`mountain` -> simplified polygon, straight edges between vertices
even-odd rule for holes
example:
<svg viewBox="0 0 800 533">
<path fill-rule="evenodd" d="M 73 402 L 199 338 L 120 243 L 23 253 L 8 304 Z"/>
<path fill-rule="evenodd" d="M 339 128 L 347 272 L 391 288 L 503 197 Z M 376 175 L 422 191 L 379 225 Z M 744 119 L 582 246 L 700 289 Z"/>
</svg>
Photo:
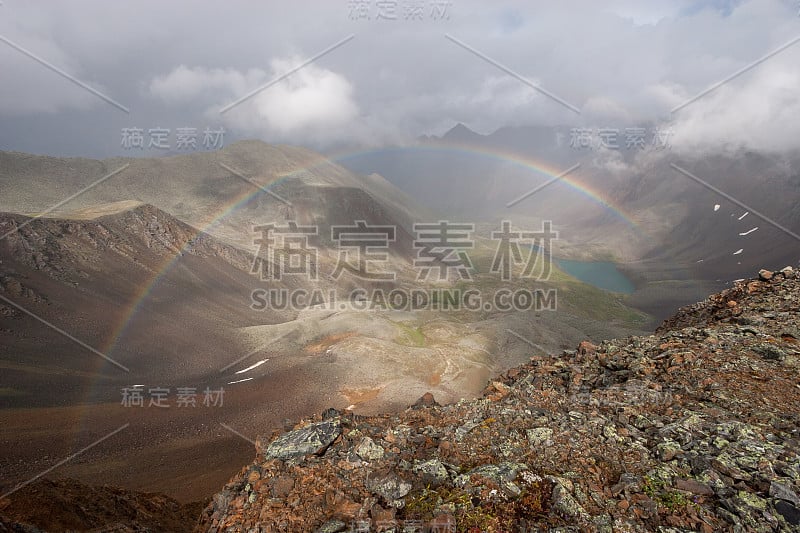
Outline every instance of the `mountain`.
<svg viewBox="0 0 800 533">
<path fill-rule="evenodd" d="M 427 439 L 451 442 L 465 462 L 454 464 L 446 453 L 439 460 L 468 469 L 516 453 L 505 433 L 476 444 L 489 455 L 472 456 L 447 431 L 478 435 L 500 419 L 505 427 L 534 430 L 551 422 L 528 426 L 530 414 L 518 414 L 525 427 L 513 425 L 515 404 L 480 418 L 478 411 L 506 387 L 526 387 L 519 395 L 537 399 L 536 408 L 561 413 L 571 401 L 555 384 L 568 382 L 603 394 L 622 378 L 668 387 L 667 377 L 681 377 L 681 367 L 661 373 L 684 349 L 660 357 L 675 331 L 631 340 L 630 335 L 641 334 L 650 318 L 628 305 L 650 289 L 650 302 L 671 297 L 692 283 L 670 259 L 668 251 L 679 251 L 682 264 L 698 244 L 714 250 L 697 227 L 686 226 L 688 247 L 647 248 L 655 253 L 621 266 L 641 290 L 629 296 L 601 290 L 567 273 L 558 260 L 545 280 L 519 277 L 520 264 L 506 280 L 490 270 L 497 248 L 487 235 L 498 222 L 477 217 L 469 280 L 421 281 L 413 267 L 412 222 L 439 220 L 444 214 L 415 209 L 413 200 L 378 174 L 357 175 L 307 150 L 245 142 L 215 153 L 150 159 L 94 161 L 1 153 L 4 214 L 0 213 L 0 399 L 2 411 L 0 473 L 0 513 L 11 521 L 45 524 L 33 514 L 17 510 L 37 494 L 61 491 L 106 502 L 118 499 L 135 519 L 119 529 L 142 526 L 142 505 L 171 522 L 188 503 L 205 500 L 251 458 L 253 441 L 265 454 L 273 435 L 288 434 L 279 447 L 296 445 L 293 421 L 332 406 L 346 430 L 356 427 L 389 458 L 414 469 L 412 459 L 427 460 Z M 749 345 L 752 334 L 761 348 L 776 343 L 792 367 L 791 337 L 777 336 L 754 315 L 759 304 L 768 320 L 793 327 L 794 279 L 786 272 L 735 288 L 729 299 L 682 313 L 672 329 L 705 320 L 724 329 L 737 305 L 743 305 L 742 331 L 721 329 L 713 346 Z M 254 224 L 296 222 L 319 227 L 313 261 L 322 275 L 262 278 L 255 262 Z M 398 228 L 382 268 L 397 271 L 396 279 L 384 282 L 330 274 L 342 257 L 331 236 L 332 225 L 354 225 L 359 221 Z M 499 293 L 552 295 L 550 307 L 395 308 L 384 300 L 391 291 L 423 291 L 440 304 L 444 290 L 473 290 L 489 305 Z M 662 182 L 654 168 L 637 176 L 638 186 L 619 191 L 633 208 L 654 200 L 652 190 L 677 199 L 687 185 Z M 453 420 L 437 430 L 436 410 L 421 410 L 433 429 L 421 435 L 401 410 L 429 391 Z M 565 257 L 608 260 L 608 241 L 590 242 L 580 249 L 580 234 L 566 231 Z M 788 164 L 782 178 L 751 189 L 759 201 L 785 202 L 794 177 Z M 218 496 L 204 520 L 219 519 L 239 504 L 239 485 Z M 286 305 L 254 298 L 267 292 L 321 295 L 320 301 Z M 691 370 L 696 384 L 731 368 L 725 353 L 712 352 L 714 365 Z M 610 423 L 618 419 L 599 401 L 572 410 Z M 614 337 L 594 351 L 607 354 L 586 367 L 587 344 L 576 354 L 567 349 L 588 338 L 593 344 Z M 660 205 L 649 214 L 704 207 L 706 198 Z M 20 485 L 34 475 L 55 470 L 62 485 Z M 356 492 L 346 492 L 348 501 L 332 497 L 337 518 L 354 509 Z M 49 207 L 123 166 L 121 171 L 55 209 Z M 71 517 L 83 505 L 68 498 L 59 503 L 59 514 Z M 290 494 L 289 480 L 269 484 L 269 495 Z M 491 376 L 500 374 L 487 399 L 473 402 Z M 553 417 L 554 436 L 574 430 L 563 418 Z M 620 221 L 601 217 L 592 234 L 613 229 Z M 669 412 L 645 410 L 642 415 L 670 425 Z M 504 373 L 533 357 L 540 363 L 518 369 L 519 382 Z M 634 359 L 627 366 L 607 360 L 622 349 Z M 578 446 L 615 456 L 592 438 Z M 736 359 L 736 364 L 772 372 L 756 360 Z M 730 215 L 725 205 L 715 210 L 703 208 L 703 217 Z M 658 439 L 649 433 L 635 442 L 651 450 Z M 87 516 L 119 519 L 101 505 Z M 773 261 L 791 250 L 761 248 Z M 125 493 L 88 486 L 99 479 Z M 323 432 L 305 437 L 324 439 L 330 426 L 312 426 Z M 794 412 L 792 391 L 779 389 Z M 377 501 L 376 514 L 389 510 L 388 502 Z M 699 406 L 675 403 L 673 413 Z M 766 165 L 764 159 L 753 159 L 753 169 Z M 715 400 L 716 409 L 736 406 Z M 465 186 L 450 183 L 455 195 Z M 690 397 L 679 385 L 672 392 Z M 720 222 L 719 231 L 737 228 Z M 551 474 L 554 465 L 537 465 Z M 775 512 L 792 512 L 781 503 Z M 703 163 L 684 159 L 686 167 Z M 430 507 L 423 497 L 417 509 Z M 328 502 L 316 509 L 329 513 Z"/>
<path fill-rule="evenodd" d="M 119 172 L 78 195 L 66 205 L 70 210 L 120 201 L 137 201 L 152 205 L 226 242 L 248 249 L 254 249 L 253 226 L 291 219 L 303 224 L 318 223 L 322 234 L 330 234 L 329 225 L 362 219 L 375 224 L 396 223 L 403 230 L 396 247 L 410 246 L 406 236 L 413 221 L 426 218 L 412 203 L 403 202 L 406 196 L 378 175 L 367 177 L 357 175 L 307 149 L 284 145 L 274 146 L 258 141 L 241 141 L 214 152 L 203 152 L 159 158 L 114 158 L 101 161 L 81 158 L 59 158 L 11 152 L 0 152 L 0 187 L 4 192 L 0 205 L 0 211 L 34 214 L 49 208 L 113 172 Z"/>
<path fill-rule="evenodd" d="M 697 277 L 731 279 L 741 277 L 759 261 L 765 264 L 794 263 L 799 259 L 797 231 L 800 227 L 800 210 L 796 201 L 800 193 L 800 154 L 793 156 L 743 152 L 730 155 L 717 154 L 688 157 L 676 157 L 670 161 L 654 161 L 646 165 L 632 177 L 625 190 L 620 186 L 616 192 L 622 202 L 636 212 L 652 211 L 660 218 L 652 223 L 663 225 L 660 246 L 649 251 L 647 257 L 662 260 L 668 254 L 675 263 L 692 264 Z M 695 180 L 680 171 L 691 174 Z"/>
<path fill-rule="evenodd" d="M 445 133 L 441 138 L 442 140 L 456 142 L 462 142 L 466 143 L 479 141 L 482 137 L 481 135 L 475 132 L 462 123 L 458 123 Z"/>
<path fill-rule="evenodd" d="M 278 423 L 283 412 L 303 413 L 309 405 L 297 398 L 309 397 L 318 371 L 307 357 L 291 358 L 275 357 L 294 350 L 288 340 L 257 344 L 242 328 L 294 319 L 295 310 L 251 309 L 251 292 L 263 283 L 251 271 L 252 255 L 207 235 L 148 204 L 121 202 L 61 213 L 58 218 L 36 218 L 10 213 L 0 214 L 0 298 L 0 343 L 2 347 L 0 387 L 4 419 L 0 440 L 9 451 L 0 460 L 4 489 L 11 488 L 52 457 L 69 455 L 84 438 L 89 443 L 126 424 L 131 427 L 120 435 L 124 446 L 99 446 L 88 453 L 92 463 L 71 462 L 64 470 L 86 480 L 99 468 L 109 483 L 139 489 L 180 493 L 182 499 L 204 497 L 245 450 L 233 436 L 220 434 L 221 422 L 232 424 L 241 419 L 255 417 L 267 423 Z M 203 406 L 204 390 L 231 389 L 228 383 L 243 377 L 235 373 L 260 359 L 273 358 L 272 363 L 259 371 L 257 384 L 244 391 L 228 390 L 226 409 Z M 151 389 L 167 389 L 172 409 L 153 409 L 149 404 Z M 193 390 L 196 408 L 176 409 L 175 400 L 179 387 Z M 141 409 L 124 405 L 125 390 L 139 389 L 145 399 Z M 218 474 L 193 476 L 196 467 L 216 463 Z M 276 410 L 262 411 L 260 402 L 271 402 Z M 323 279 L 317 283 L 322 290 L 332 285 Z M 291 288 L 291 281 L 272 286 Z"/>
<path fill-rule="evenodd" d="M 800 389 L 797 385 L 800 349 L 800 282 L 791 266 L 778 273 L 762 271 L 759 279 L 750 279 L 679 312 L 650 336 L 605 341 L 598 345 L 583 341 L 574 351 L 538 356 L 490 381 L 482 398 L 441 407 L 429 393 L 401 414 L 365 417 L 333 409 L 303 420 L 288 432 L 261 433 L 255 444 L 257 458 L 226 484 L 203 512 L 196 532 L 279 528 L 289 531 L 344 531 L 350 528 L 410 527 L 453 528 L 466 531 L 510 531 L 548 528 L 647 531 L 674 529 L 707 531 L 736 530 L 796 531 L 800 523 L 800 460 L 796 430 L 800 421 Z"/>
<path fill-rule="evenodd" d="M 2 153 L 5 213 L 0 213 L 0 402 L 3 414 L 0 443 L 6 451 L 0 459 L 0 490 L 11 490 L 31 476 L 84 449 L 80 456 L 58 467 L 59 475 L 90 483 L 100 476 L 106 483 L 133 491 L 161 492 L 184 503 L 207 497 L 249 456 L 250 445 L 235 428 L 250 426 L 282 427 L 286 418 L 297 418 L 331 405 L 367 413 L 401 408 L 429 389 L 445 402 L 479 394 L 486 377 L 525 361 L 533 345 L 537 350 L 560 349 L 587 337 L 595 339 L 641 332 L 649 317 L 624 305 L 621 296 L 589 286 L 554 267 L 549 281 L 539 284 L 523 278 L 504 281 L 488 270 L 494 251 L 487 237 L 475 240 L 473 280 L 458 284 L 418 280 L 412 264 L 409 224 L 416 220 L 437 220 L 408 207 L 409 199 L 378 175 L 358 176 L 301 149 L 244 142 L 217 153 L 144 160 L 91 161 Z M 261 279 L 261 268 L 254 269 L 253 223 L 288 223 L 287 219 L 319 226 L 314 262 L 320 273 L 316 280 L 303 275 Z M 331 275 L 341 255 L 329 238 L 332 224 L 354 225 L 357 221 L 398 227 L 384 266 L 397 272 L 397 278 L 386 282 Z M 428 291 L 432 302 L 446 288 L 464 291 L 470 287 L 488 298 L 502 289 L 554 295 L 547 310 L 539 307 L 445 311 L 437 308 L 395 309 L 380 303 L 391 291 Z M 216 164 L 221 158 L 266 185 L 271 177 L 292 173 L 270 189 L 280 200 Z M 72 195 L 124 162 L 126 169 L 54 210 L 57 194 Z M 319 295 L 321 300 L 287 304 L 289 294 Z M 283 302 L 254 298 L 270 291 L 283 296 Z M 253 191 L 258 193 L 232 210 L 233 200 Z M 353 299 L 355 289 L 365 291 L 369 298 Z M 158 206 L 175 208 L 180 218 Z"/>
<path fill-rule="evenodd" d="M 679 311 L 648 336 L 579 343 L 575 349 L 537 355 L 489 380 L 481 397 L 441 406 L 430 392 L 402 412 L 365 416 L 335 407 L 269 432 L 256 422 L 240 430 L 261 434 L 254 440 L 256 459 L 242 468 L 206 505 L 180 503 L 165 495 L 89 485 L 70 479 L 36 480 L 0 500 L 0 528 L 9 531 L 209 531 L 280 528 L 289 531 L 345 531 L 348 527 L 425 526 L 463 530 L 525 530 L 560 527 L 587 530 L 620 529 L 646 531 L 674 528 L 699 531 L 748 530 L 795 531 L 800 523 L 800 486 L 796 428 L 800 422 L 800 394 L 796 380 L 800 359 L 800 281 L 795 270 L 788 266 L 778 272 L 765 271 Z"/>
<path fill-rule="evenodd" d="M 253 321 L 258 316 L 244 305 L 253 282 L 249 270 L 252 260 L 249 254 L 210 237 L 148 204 L 125 202 L 76 211 L 75 218 L 32 218 L 15 214 L 0 214 L 0 230 L 5 236 L 0 242 L 3 269 L 0 284 L 4 314 L 11 319 L 12 328 L 4 332 L 4 384 L 16 393 L 3 399 L 17 405 L 71 403 L 71 394 L 82 394 L 87 372 L 98 371 L 104 378 L 97 385 L 103 388 L 126 384 L 128 380 L 121 368 L 103 360 L 52 329 L 45 328 L 10 301 L 65 330 L 91 346 L 109 346 L 108 354 L 118 364 L 131 369 L 142 379 L 150 380 L 180 372 L 189 380 L 216 368 L 219 355 L 237 342 L 223 332 Z M 128 326 L 150 331 L 148 335 L 120 337 L 125 342 L 114 346 L 114 328 L 123 324 L 147 290 L 152 291 Z M 42 373 L 50 374 L 51 392 L 43 394 L 38 391 Z M 199 334 L 186 338 L 181 327 L 192 323 Z M 214 309 L 226 309 L 224 314 L 215 313 Z M 215 331 L 204 336 L 203 331 Z"/>
<path fill-rule="evenodd" d="M 0 531 L 11 531 L 23 533 L 38 533 L 42 531 L 87 531 L 124 533 L 138 531 L 158 531 L 164 533 L 190 533 L 202 507 L 202 503 L 182 504 L 163 494 L 128 491 L 110 486 L 90 486 L 71 479 L 59 480 L 38 480 L 16 493 L 11 501 L 5 499 L 0 505 Z M 31 502 L 32 505 L 18 505 L 19 501 Z M 46 513 L 41 511 L 46 504 Z"/>
<path fill-rule="evenodd" d="M 378 172 L 421 204 L 447 212 L 453 219 L 510 220 L 520 227 L 535 226 L 550 219 L 560 235 L 553 245 L 554 254 L 561 259 L 587 261 L 612 261 L 630 277 L 636 289 L 627 302 L 661 318 L 765 264 L 796 263 L 800 228 L 800 153 L 760 153 L 746 150 L 684 153 L 667 146 L 657 149 L 649 145 L 653 124 L 624 124 L 616 128 L 637 127 L 647 132 L 646 149 L 626 148 L 621 132 L 618 149 L 581 148 L 573 143 L 573 128 L 566 126 L 505 127 L 485 136 L 459 124 L 442 136 L 419 139 L 418 143 L 341 158 L 341 163 L 359 172 Z"/>
</svg>

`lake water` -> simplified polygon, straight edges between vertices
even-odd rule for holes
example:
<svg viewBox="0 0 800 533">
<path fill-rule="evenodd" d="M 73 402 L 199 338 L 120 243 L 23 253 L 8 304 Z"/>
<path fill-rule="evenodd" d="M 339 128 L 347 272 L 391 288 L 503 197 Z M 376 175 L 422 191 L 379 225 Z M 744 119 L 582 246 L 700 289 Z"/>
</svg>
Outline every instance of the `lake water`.
<svg viewBox="0 0 800 533">
<path fill-rule="evenodd" d="M 635 288 L 629 279 L 617 269 L 614 263 L 610 262 L 592 262 L 560 259 L 556 261 L 559 268 L 574 277 L 586 283 L 602 289 L 614 292 L 629 294 L 633 293 Z"/>
</svg>

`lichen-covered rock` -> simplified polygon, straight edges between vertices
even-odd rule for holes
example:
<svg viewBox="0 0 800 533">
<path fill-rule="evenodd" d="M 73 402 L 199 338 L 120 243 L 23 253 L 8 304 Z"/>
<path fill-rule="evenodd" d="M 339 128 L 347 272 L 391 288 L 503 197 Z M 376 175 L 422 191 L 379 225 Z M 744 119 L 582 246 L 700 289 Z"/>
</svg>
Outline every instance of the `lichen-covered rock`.
<svg viewBox="0 0 800 533">
<path fill-rule="evenodd" d="M 369 437 L 364 437 L 354 451 L 363 461 L 373 461 L 380 460 L 384 455 L 385 451 L 383 447 L 377 444 Z"/>
<path fill-rule="evenodd" d="M 369 491 L 383 498 L 387 503 L 391 504 L 407 495 L 411 490 L 413 486 L 411 483 L 403 479 L 393 472 L 383 472 L 381 473 L 373 473 L 369 475 L 366 482 L 366 486 Z"/>
<path fill-rule="evenodd" d="M 449 475 L 446 467 L 439 459 L 431 459 L 426 461 L 416 462 L 413 467 L 412 471 L 419 476 L 426 485 L 438 486 L 448 480 Z"/>
<path fill-rule="evenodd" d="M 324 523 L 324 524 L 317 529 L 315 533 L 339 533 L 346 530 L 347 526 L 345 522 L 338 520 L 334 519 Z"/>
<path fill-rule="evenodd" d="M 276 459 L 288 459 L 294 457 L 312 454 L 322 454 L 328 447 L 341 433 L 341 421 L 338 417 L 309 425 L 282 435 L 267 446 L 263 453 L 265 460 Z"/>
<path fill-rule="evenodd" d="M 539 446 L 547 442 L 553 435 L 553 429 L 546 427 L 538 427 L 526 430 L 526 435 L 530 443 L 534 447 Z"/>
<path fill-rule="evenodd" d="M 800 499 L 794 490 L 791 489 L 788 483 L 777 481 L 779 480 L 773 480 L 770 485 L 769 494 L 774 498 L 790 502 L 796 506 L 800 505 Z"/>
<path fill-rule="evenodd" d="M 552 495 L 553 507 L 555 511 L 563 516 L 573 520 L 584 521 L 588 519 L 589 515 L 585 510 L 562 484 L 558 483 L 554 486 Z"/>
</svg>

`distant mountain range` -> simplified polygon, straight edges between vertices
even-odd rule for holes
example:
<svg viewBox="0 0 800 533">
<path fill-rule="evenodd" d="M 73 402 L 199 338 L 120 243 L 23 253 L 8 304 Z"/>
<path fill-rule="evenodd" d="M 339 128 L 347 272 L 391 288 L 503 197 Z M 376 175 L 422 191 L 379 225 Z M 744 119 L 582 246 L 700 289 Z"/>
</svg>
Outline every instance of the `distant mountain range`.
<svg viewBox="0 0 800 533">
<path fill-rule="evenodd" d="M 800 250 L 800 154 L 768 154 L 749 151 L 684 155 L 665 146 L 658 150 L 650 146 L 652 125 L 633 125 L 647 132 L 645 149 L 624 147 L 624 127 L 618 128 L 617 149 L 582 148 L 572 141 L 575 133 L 571 127 L 507 127 L 485 136 L 460 123 L 440 137 L 423 137 L 414 145 L 340 155 L 335 160 L 357 172 L 377 172 L 421 204 L 448 212 L 453 216 L 519 221 L 520 226 L 531 220 L 551 219 L 562 233 L 556 247 L 561 256 L 589 258 L 606 255 L 642 271 L 642 279 L 691 279 L 731 281 L 763 265 L 781 266 L 798 262 Z M 520 201 L 520 197 L 549 182 L 548 186 Z M 555 178 L 576 165 L 580 165 L 560 179 Z"/>
</svg>

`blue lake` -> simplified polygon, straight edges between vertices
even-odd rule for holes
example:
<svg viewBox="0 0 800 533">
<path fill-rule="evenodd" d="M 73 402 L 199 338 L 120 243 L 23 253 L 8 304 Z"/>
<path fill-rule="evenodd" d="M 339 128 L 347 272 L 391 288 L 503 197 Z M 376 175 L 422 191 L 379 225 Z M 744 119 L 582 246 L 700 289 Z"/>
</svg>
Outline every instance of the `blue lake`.
<svg viewBox="0 0 800 533">
<path fill-rule="evenodd" d="M 560 269 L 583 282 L 605 290 L 626 294 L 630 294 L 634 292 L 635 288 L 629 279 L 617 269 L 614 263 L 610 262 L 591 262 L 561 259 L 556 259 L 557 264 Z"/>
</svg>

